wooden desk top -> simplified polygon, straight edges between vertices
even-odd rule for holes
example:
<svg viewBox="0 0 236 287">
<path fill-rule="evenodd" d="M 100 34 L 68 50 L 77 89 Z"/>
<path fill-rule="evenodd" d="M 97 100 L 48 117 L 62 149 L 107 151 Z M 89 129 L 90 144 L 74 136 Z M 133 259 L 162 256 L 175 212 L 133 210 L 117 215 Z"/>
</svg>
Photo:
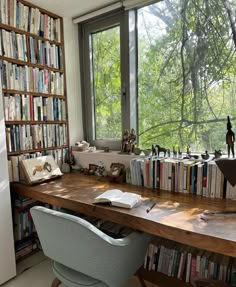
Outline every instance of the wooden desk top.
<svg viewBox="0 0 236 287">
<path fill-rule="evenodd" d="M 11 190 L 27 197 L 89 215 L 104 219 L 155 235 L 199 248 L 227 255 L 236 257 L 236 219 L 216 220 L 205 222 L 199 219 L 198 216 L 204 209 L 219 209 L 236 210 L 236 202 L 232 200 L 226 200 L 205 198 L 200 196 L 175 193 L 160 191 L 162 192 L 153 191 L 149 189 L 128 184 L 124 184 L 110 183 L 101 178 L 90 176 L 84 176 L 77 173 L 65 174 L 62 178 L 38 185 L 34 186 L 28 186 L 18 183 L 11 183 Z M 122 208 L 100 205 L 94 205 L 92 202 L 95 197 L 110 188 L 117 188 L 126 191 L 130 191 L 138 193 L 142 195 L 142 202 L 131 210 Z M 155 206 L 148 214 L 146 210 L 152 205 L 152 200 L 158 200 Z"/>
</svg>

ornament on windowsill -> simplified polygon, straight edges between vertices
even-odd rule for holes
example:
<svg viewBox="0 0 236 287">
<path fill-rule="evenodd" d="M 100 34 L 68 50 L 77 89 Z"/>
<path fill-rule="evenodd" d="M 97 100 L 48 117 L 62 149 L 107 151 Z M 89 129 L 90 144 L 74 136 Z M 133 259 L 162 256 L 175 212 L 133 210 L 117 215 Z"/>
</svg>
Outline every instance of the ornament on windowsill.
<svg viewBox="0 0 236 287">
<path fill-rule="evenodd" d="M 132 128 L 130 132 L 129 131 L 128 129 L 125 129 L 123 134 L 121 146 L 121 150 L 120 153 L 123 154 L 127 154 L 134 153 L 135 146 L 136 142 L 136 136 L 135 129 Z"/>
<path fill-rule="evenodd" d="M 230 121 L 230 117 L 228 115 L 227 120 L 227 130 L 228 130 L 226 134 L 226 141 L 228 153 L 228 157 L 230 157 L 230 152 L 232 152 L 233 159 L 234 157 L 234 147 L 235 135 L 233 131 L 232 130 L 232 125 Z"/>
<path fill-rule="evenodd" d="M 207 150 L 206 149 L 205 154 L 201 154 L 202 159 L 206 160 L 209 159 L 210 156 L 209 155 Z"/>
</svg>

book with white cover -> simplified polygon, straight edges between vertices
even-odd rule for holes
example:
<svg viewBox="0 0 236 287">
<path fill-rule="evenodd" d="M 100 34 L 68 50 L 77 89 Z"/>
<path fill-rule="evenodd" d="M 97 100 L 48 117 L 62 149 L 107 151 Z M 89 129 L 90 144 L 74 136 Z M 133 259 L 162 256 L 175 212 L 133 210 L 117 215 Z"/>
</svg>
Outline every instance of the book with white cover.
<svg viewBox="0 0 236 287">
<path fill-rule="evenodd" d="M 141 198 L 141 195 L 133 193 L 128 192 L 124 192 L 118 189 L 110 189 L 112 190 L 108 190 L 95 198 L 93 202 L 94 203 L 109 203 L 114 206 L 127 208 L 131 208 L 137 203 L 138 203 Z"/>
<path fill-rule="evenodd" d="M 31 184 L 36 184 L 57 177 L 61 177 L 62 173 L 60 169 L 54 159 L 53 156 L 49 155 L 47 156 L 42 156 L 34 158 L 26 159 L 22 159 L 20 162 L 23 171 L 25 175 L 26 183 Z"/>
</svg>

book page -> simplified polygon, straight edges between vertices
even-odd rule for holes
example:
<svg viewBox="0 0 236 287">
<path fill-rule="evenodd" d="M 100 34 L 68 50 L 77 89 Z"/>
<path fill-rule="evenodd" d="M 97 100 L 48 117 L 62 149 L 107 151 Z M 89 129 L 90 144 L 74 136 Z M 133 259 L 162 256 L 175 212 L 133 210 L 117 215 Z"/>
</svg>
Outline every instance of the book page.
<svg viewBox="0 0 236 287">
<path fill-rule="evenodd" d="M 95 198 L 93 202 L 95 203 L 104 202 L 111 202 L 113 200 L 121 197 L 123 193 L 121 190 L 117 189 L 110 189 L 112 190 L 108 190 Z"/>
<path fill-rule="evenodd" d="M 121 197 L 114 199 L 113 199 L 111 204 L 114 206 L 122 207 L 127 208 L 131 208 L 140 200 L 141 196 L 139 195 L 138 194 L 125 192 L 126 193 L 123 193 Z"/>
</svg>

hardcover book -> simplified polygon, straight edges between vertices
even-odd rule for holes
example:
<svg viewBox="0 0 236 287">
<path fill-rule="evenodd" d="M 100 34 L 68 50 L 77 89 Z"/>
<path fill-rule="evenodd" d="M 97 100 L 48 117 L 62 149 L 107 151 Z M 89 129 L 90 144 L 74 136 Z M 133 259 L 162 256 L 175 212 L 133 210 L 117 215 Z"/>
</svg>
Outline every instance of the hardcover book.
<svg viewBox="0 0 236 287">
<path fill-rule="evenodd" d="M 42 156 L 37 158 L 25 159 L 21 160 L 20 163 L 23 171 L 25 175 L 26 183 L 31 184 L 35 184 L 52 179 L 52 178 L 59 177 L 63 174 L 52 156 Z"/>
<path fill-rule="evenodd" d="M 93 202 L 94 203 L 108 203 L 113 206 L 121 207 L 126 208 L 131 208 L 137 203 L 138 203 L 141 198 L 141 195 L 133 193 L 128 192 L 124 192 L 118 189 L 111 189 L 113 190 L 108 190 L 95 198 Z"/>
</svg>

